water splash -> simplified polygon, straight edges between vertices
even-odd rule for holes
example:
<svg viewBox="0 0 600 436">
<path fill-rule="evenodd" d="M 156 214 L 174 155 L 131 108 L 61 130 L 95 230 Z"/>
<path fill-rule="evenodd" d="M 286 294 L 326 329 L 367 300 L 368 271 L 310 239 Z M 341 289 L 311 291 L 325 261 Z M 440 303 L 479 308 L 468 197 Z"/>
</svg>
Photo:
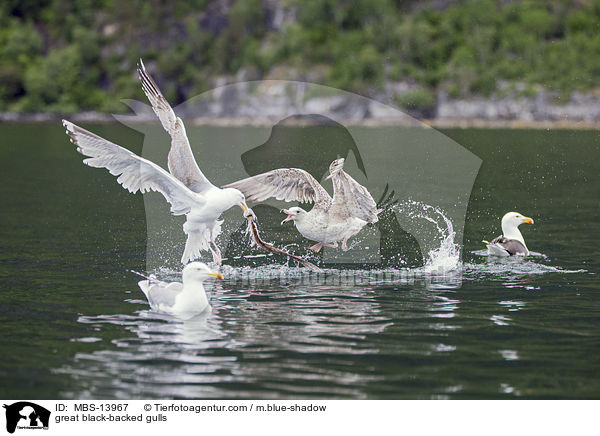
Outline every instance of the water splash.
<svg viewBox="0 0 600 436">
<path fill-rule="evenodd" d="M 449 273 L 459 270 L 461 265 L 461 252 L 460 247 L 455 241 L 456 234 L 452 222 L 446 215 L 442 209 L 420 202 L 410 200 L 392 206 L 393 211 L 416 220 L 422 219 L 434 225 L 435 227 L 433 238 L 439 241 L 434 249 L 430 250 L 424 257 L 424 266 L 416 269 L 400 268 L 393 268 L 394 273 L 404 273 L 409 271 L 411 277 L 425 275 L 445 276 Z M 225 275 L 235 279 L 241 276 L 247 279 L 263 279 L 284 277 L 288 278 L 305 278 L 311 275 L 307 268 L 300 268 L 288 260 L 284 265 L 278 262 L 266 265 L 262 264 L 258 265 L 253 262 L 254 258 L 272 257 L 272 253 L 262 254 L 238 256 L 232 259 L 247 259 L 249 264 L 241 266 L 233 266 L 223 265 L 221 269 Z M 160 277 L 166 277 L 171 278 L 180 276 L 180 270 L 171 268 L 167 266 L 163 266 L 151 271 Z M 354 274 L 369 273 L 388 273 L 390 270 L 381 270 L 369 268 L 353 269 Z M 346 269 L 340 270 L 333 268 L 327 268 L 322 272 L 330 276 L 342 271 L 346 273 Z"/>
<path fill-rule="evenodd" d="M 412 200 L 390 206 L 393 211 L 417 222 L 421 220 L 426 225 L 431 242 L 429 251 L 424 253 L 424 266 L 416 268 L 398 267 L 378 269 L 363 264 L 355 268 L 326 268 L 320 273 L 316 274 L 288 260 L 283 263 L 281 259 L 273 258 L 272 263 L 256 263 L 255 260 L 273 257 L 272 253 L 264 253 L 236 256 L 231 259 L 245 259 L 244 265 L 229 266 L 225 264 L 220 268 L 227 281 L 239 281 L 254 285 L 269 283 L 273 281 L 284 283 L 337 286 L 346 285 L 363 285 L 426 282 L 428 287 L 433 287 L 429 279 L 441 280 L 441 287 L 459 288 L 462 280 L 476 280 L 489 279 L 489 276 L 505 279 L 513 279 L 532 274 L 561 273 L 589 273 L 583 269 L 571 270 L 544 264 L 537 261 L 549 259 L 547 255 L 533 251 L 527 258 L 498 258 L 487 256 L 487 250 L 478 250 L 467 253 L 467 258 L 463 263 L 461 245 L 456 242 L 456 234 L 452 221 L 441 208 Z M 181 280 L 181 267 L 173 267 L 164 265 L 148 272 L 165 280 Z M 472 259 L 473 255 L 487 260 L 483 263 Z M 289 244 L 286 249 L 297 244 Z M 212 287 L 212 281 L 206 284 Z"/>
<path fill-rule="evenodd" d="M 440 240 L 438 248 L 431 250 L 424 258 L 424 271 L 430 273 L 439 273 L 441 274 L 458 269 L 461 265 L 461 255 L 460 246 L 455 241 L 456 232 L 454 230 L 452 222 L 441 209 L 424 203 L 412 200 L 409 200 L 393 206 L 396 212 L 404 214 L 413 219 L 423 219 L 431 223 L 435 226 L 437 233 L 436 237 Z"/>
</svg>

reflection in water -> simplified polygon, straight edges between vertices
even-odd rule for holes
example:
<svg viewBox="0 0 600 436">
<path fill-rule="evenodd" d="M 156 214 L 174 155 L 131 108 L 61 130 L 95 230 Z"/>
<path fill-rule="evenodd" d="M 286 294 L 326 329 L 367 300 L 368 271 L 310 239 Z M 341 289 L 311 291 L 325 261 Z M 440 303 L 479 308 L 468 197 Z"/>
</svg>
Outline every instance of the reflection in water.
<svg viewBox="0 0 600 436">
<path fill-rule="evenodd" d="M 521 301 L 500 301 L 499 304 L 505 307 L 510 311 L 518 311 L 522 309 L 522 308 L 526 306 L 526 303 Z"/>
<path fill-rule="evenodd" d="M 127 300 L 144 308 L 130 315 L 81 315 L 77 321 L 94 332 L 72 340 L 87 343 L 88 349 L 77 353 L 72 361 L 54 372 L 72 377 L 74 387 L 60 395 L 72 398 L 418 398 L 468 398 L 481 392 L 518 396 L 526 385 L 509 367 L 490 378 L 489 367 L 531 360 L 536 353 L 531 345 L 536 303 L 535 295 L 523 294 L 523 287 L 494 288 L 499 294 L 460 289 L 466 283 L 492 277 L 498 283 L 526 281 L 520 272 L 512 276 L 506 266 L 495 276 L 488 263 L 481 263 L 479 269 L 473 264 L 445 276 L 436 276 L 421 268 L 410 270 L 327 270 L 323 276 L 306 271 L 302 268 L 271 266 L 261 267 L 223 268 L 227 280 L 213 284 L 207 291 L 214 311 L 209 315 L 183 322 L 148 310 L 143 300 Z M 548 325 L 543 332 L 537 327 L 540 335 L 573 335 L 579 333 Z M 168 280 L 178 273 L 174 270 L 162 269 L 154 272 Z"/>
<path fill-rule="evenodd" d="M 515 350 L 498 350 L 504 360 L 519 360 L 519 356 L 517 351 Z"/>
<path fill-rule="evenodd" d="M 460 327 L 453 320 L 461 301 L 445 294 L 450 290 L 428 291 L 425 285 L 403 285 L 396 281 L 397 288 L 393 291 L 391 279 L 387 284 L 368 284 L 367 271 L 358 274 L 358 285 L 351 285 L 351 276 L 338 271 L 330 282 L 345 277 L 347 281 L 312 288 L 289 280 L 273 280 L 256 285 L 225 281 L 208 290 L 213 310 L 212 314 L 183 321 L 147 310 L 140 310 L 132 315 L 79 316 L 78 322 L 92 327 L 99 337 L 113 336 L 110 347 L 105 344 L 95 351 L 78 353 L 72 363 L 61 368 L 57 372 L 70 374 L 83 389 L 76 393 L 63 392 L 65 396 L 97 398 L 170 397 L 176 398 L 311 397 L 318 396 L 363 398 L 367 395 L 362 386 L 376 384 L 385 387 L 391 373 L 395 373 L 394 364 L 380 375 L 369 371 L 372 363 L 396 354 L 402 363 L 402 356 L 414 355 L 431 356 L 455 352 L 457 347 L 446 335 Z M 405 338 L 392 345 L 380 339 L 389 333 Z M 440 381 L 440 391 L 450 392 L 455 388 Z M 324 366 L 316 363 L 326 356 L 328 364 Z M 128 300 L 139 305 L 142 300 Z"/>
<path fill-rule="evenodd" d="M 513 398 L 599 398 L 600 313 L 598 183 L 589 183 L 600 173 L 600 136 L 594 131 L 455 130 L 451 132 L 484 160 L 469 206 L 462 267 L 446 278 L 418 271 L 396 270 L 398 277 L 369 277 L 368 271 L 351 272 L 365 281 L 310 283 L 273 277 L 245 282 L 234 280 L 208 291 L 215 309 L 204 325 L 178 323 L 147 311 L 148 306 L 128 269 L 153 271 L 172 258 L 171 270 L 179 272 L 184 241 L 180 221 L 165 222 L 175 230 L 149 246 L 167 254 L 145 268 L 146 219 L 172 218 L 162 197 L 157 199 L 156 214 L 146 218 L 141 198 L 124 192 L 109 174 L 89 170 L 65 142 L 63 130 L 56 124 L 16 125 L 0 123 L 0 154 L 5 165 L 0 175 L 4 209 L 0 252 L 2 348 L 11 350 L 0 359 L 3 393 L 12 398 L 211 398 Z M 457 174 L 453 159 L 426 146 L 435 138 L 407 129 L 348 128 L 359 147 L 376 200 L 388 182 L 398 201 L 414 198 L 448 211 L 456 196 L 444 191 L 432 199 L 439 187 L 450 186 Z M 267 140 L 271 129 L 191 127 L 187 129 L 209 178 L 223 184 L 246 175 L 239 156 Z M 509 205 L 528 204 L 529 213 L 541 219 L 531 233 L 530 247 L 546 255 L 498 262 L 473 253 Z M 143 138 L 124 128 L 106 124 L 92 127 L 98 133 L 139 152 Z M 147 141 L 155 141 L 158 162 L 166 166 L 169 139 L 159 124 L 144 139 L 144 152 L 152 150 Z M 498 326 L 489 319 L 492 315 L 510 316 L 509 325 Z M 449 170 L 429 171 L 429 162 L 437 157 Z M 147 231 L 164 231 L 163 223 L 151 221 Z M 402 159 L 390 160 L 386 153 L 401 150 Z M 457 231 L 463 227 L 456 215 L 451 217 Z M 64 190 L 65 176 L 69 181 L 68 196 Z M 508 177 L 516 183 L 497 184 Z M 428 160 L 417 158 L 426 149 Z M 364 176 L 356 166 L 352 175 Z M 393 264 L 380 268 L 391 272 Z M 223 164 L 232 164 L 224 174 Z"/>
<path fill-rule="evenodd" d="M 501 315 L 494 315 L 490 317 L 490 320 L 495 324 L 499 326 L 509 326 L 509 321 L 513 320 L 510 317 Z"/>
<path fill-rule="evenodd" d="M 511 394 L 515 396 L 520 396 L 521 392 L 508 384 L 504 383 L 501 383 L 499 391 L 504 394 Z"/>
<path fill-rule="evenodd" d="M 462 266 L 462 271 L 473 279 L 484 279 L 493 278 L 503 280 L 506 287 L 511 287 L 515 285 L 522 285 L 528 277 L 551 273 L 571 274 L 582 273 L 587 273 L 586 269 L 567 269 L 543 263 L 547 258 L 542 255 L 536 256 L 520 257 L 516 256 L 510 257 L 505 257 L 487 256 L 487 251 L 483 250 L 479 250 L 471 253 L 476 255 L 472 262 L 465 262 Z M 476 257 L 482 256 L 482 252 L 485 252 L 485 258 L 483 262 Z"/>
</svg>

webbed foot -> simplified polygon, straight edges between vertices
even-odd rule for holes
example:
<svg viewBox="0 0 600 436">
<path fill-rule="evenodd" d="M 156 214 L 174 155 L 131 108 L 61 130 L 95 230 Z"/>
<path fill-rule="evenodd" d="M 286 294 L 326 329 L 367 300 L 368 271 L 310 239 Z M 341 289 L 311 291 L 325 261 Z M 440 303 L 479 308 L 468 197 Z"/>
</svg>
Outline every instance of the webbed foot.
<svg viewBox="0 0 600 436">
<path fill-rule="evenodd" d="M 315 251 L 313 252 L 317 253 L 322 249 L 323 245 L 322 243 L 317 243 L 309 248 L 309 249 Z"/>
</svg>

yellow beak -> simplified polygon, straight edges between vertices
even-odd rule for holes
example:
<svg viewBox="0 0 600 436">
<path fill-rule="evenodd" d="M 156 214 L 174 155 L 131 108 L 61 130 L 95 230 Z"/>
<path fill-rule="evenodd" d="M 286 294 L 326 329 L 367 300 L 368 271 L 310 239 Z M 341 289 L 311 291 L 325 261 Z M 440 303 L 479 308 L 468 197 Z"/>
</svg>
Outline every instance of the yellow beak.
<svg viewBox="0 0 600 436">
<path fill-rule="evenodd" d="M 533 219 L 528 217 L 524 217 L 523 220 L 524 223 L 532 224 L 534 223 Z"/>
<path fill-rule="evenodd" d="M 208 272 L 208 276 L 213 277 L 217 279 L 223 279 L 223 275 L 219 272 L 215 272 L 217 271 L 209 273 Z"/>
<path fill-rule="evenodd" d="M 241 203 L 240 206 L 244 212 L 248 209 L 248 207 L 245 203 Z"/>
</svg>

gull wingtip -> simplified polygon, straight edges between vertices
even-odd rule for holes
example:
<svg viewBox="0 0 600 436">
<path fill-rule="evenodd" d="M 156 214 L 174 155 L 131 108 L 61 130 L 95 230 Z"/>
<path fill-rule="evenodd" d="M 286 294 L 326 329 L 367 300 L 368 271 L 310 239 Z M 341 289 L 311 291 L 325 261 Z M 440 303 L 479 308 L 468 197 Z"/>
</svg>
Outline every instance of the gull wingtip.
<svg viewBox="0 0 600 436">
<path fill-rule="evenodd" d="M 63 119 L 62 122 L 63 127 L 66 129 L 66 133 L 69 134 L 74 133 L 75 127 L 75 125 L 71 122 L 65 119 Z"/>
</svg>

